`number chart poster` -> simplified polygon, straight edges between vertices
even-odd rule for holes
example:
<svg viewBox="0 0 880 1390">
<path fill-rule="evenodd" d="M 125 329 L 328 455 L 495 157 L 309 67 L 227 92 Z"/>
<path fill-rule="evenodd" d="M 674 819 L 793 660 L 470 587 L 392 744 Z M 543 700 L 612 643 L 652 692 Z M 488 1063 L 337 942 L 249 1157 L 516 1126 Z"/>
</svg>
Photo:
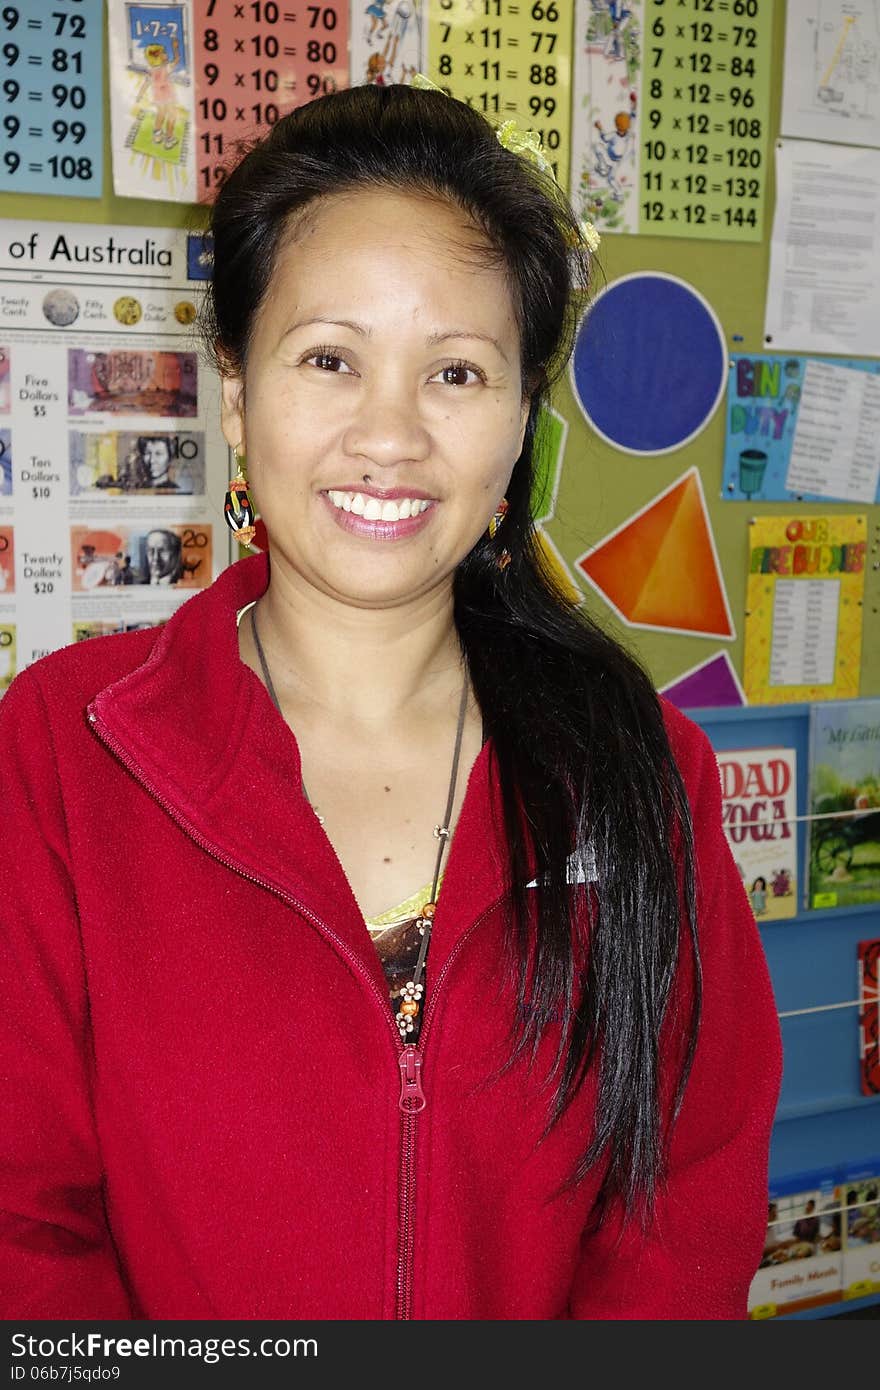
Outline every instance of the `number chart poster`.
<svg viewBox="0 0 880 1390">
<path fill-rule="evenodd" d="M 765 213 L 771 83 L 773 0 L 692 0 L 687 6 L 666 4 L 663 0 L 578 0 L 575 21 L 575 65 L 573 95 L 571 196 L 577 208 L 604 230 L 678 237 L 759 242 L 762 238 Z"/>
<path fill-rule="evenodd" d="M 299 0 L 180 0 L 176 3 L 134 3 L 130 0 L 108 0 L 112 148 L 115 192 L 120 195 L 189 202 L 210 201 L 240 143 L 264 135 L 279 118 L 314 97 L 348 85 L 349 5 L 308 5 Z"/>
<path fill-rule="evenodd" d="M 210 260 L 202 237 L 170 229 L 7 221 L 0 226 L 0 693 L 17 670 L 52 650 L 79 639 L 164 622 L 187 596 L 209 584 L 229 560 L 229 547 L 222 514 L 229 455 L 219 429 L 218 380 L 198 356 L 194 322 Z"/>
<path fill-rule="evenodd" d="M 743 686 L 749 703 L 764 704 L 854 698 L 859 694 L 867 524 L 866 515 L 820 515 L 755 517 L 749 524 L 749 554 Z"/>
<path fill-rule="evenodd" d="M 727 422 L 722 497 L 727 500 L 798 501 L 844 501 L 880 504 L 880 363 L 845 359 L 824 360 L 798 356 L 733 354 L 730 360 L 727 399 Z"/>
<path fill-rule="evenodd" d="M 2 156 L 0 160 L 0 191 L 100 198 L 102 191 L 103 157 L 103 0 L 19 0 L 0 5 L 0 129 L 2 133 Z"/>
<path fill-rule="evenodd" d="M 452 0 L 433 0 L 429 13 L 429 77 L 459 100 L 466 101 L 496 125 L 510 119 L 539 132 L 558 181 L 566 187 L 569 179 L 573 0 Z"/>
</svg>

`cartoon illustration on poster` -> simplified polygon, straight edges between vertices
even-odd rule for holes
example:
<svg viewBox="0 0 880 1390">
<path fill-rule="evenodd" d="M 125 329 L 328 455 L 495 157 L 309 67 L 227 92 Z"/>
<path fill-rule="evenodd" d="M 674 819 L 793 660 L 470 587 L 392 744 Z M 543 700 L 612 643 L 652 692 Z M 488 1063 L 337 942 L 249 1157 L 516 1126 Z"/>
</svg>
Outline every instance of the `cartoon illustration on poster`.
<svg viewBox="0 0 880 1390">
<path fill-rule="evenodd" d="M 117 1 L 109 6 L 110 47 L 109 76 L 110 82 L 116 192 L 128 196 L 144 196 L 195 201 L 194 179 L 192 55 L 187 3 L 121 3 Z"/>
<path fill-rule="evenodd" d="M 730 362 L 727 395 L 727 424 L 722 497 L 727 500 L 824 501 L 880 502 L 880 363 L 846 359 L 829 360 L 799 356 L 733 354 Z"/>
<path fill-rule="evenodd" d="M 427 25 L 424 21 L 425 0 L 361 0 L 352 13 L 350 62 L 352 83 L 383 85 L 409 82 L 416 72 L 425 72 L 427 68 Z"/>
<path fill-rule="evenodd" d="M 642 14 L 641 0 L 581 0 L 577 7 L 572 140 L 572 200 L 581 213 L 605 231 L 634 231 L 638 229 L 639 152 L 638 125 L 638 76 L 641 68 Z"/>
</svg>

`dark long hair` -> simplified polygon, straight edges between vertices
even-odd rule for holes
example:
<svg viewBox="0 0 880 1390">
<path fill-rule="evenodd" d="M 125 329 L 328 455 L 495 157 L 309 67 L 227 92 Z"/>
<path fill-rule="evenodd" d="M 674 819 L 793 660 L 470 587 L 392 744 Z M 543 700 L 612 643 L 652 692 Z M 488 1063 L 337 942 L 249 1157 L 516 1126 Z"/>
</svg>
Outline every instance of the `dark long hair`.
<svg viewBox="0 0 880 1390">
<path fill-rule="evenodd" d="M 312 200 L 357 188 L 383 187 L 429 194 L 456 205 L 484 232 L 486 261 L 506 268 L 520 334 L 523 394 L 531 399 L 524 443 L 507 491 L 509 510 L 494 539 L 484 536 L 461 563 L 454 578 L 455 621 L 497 763 L 511 873 L 504 967 L 517 995 L 508 1066 L 527 1051 L 532 1059 L 550 1021 L 562 1026 L 551 1076 L 557 1079 L 545 1135 L 567 1108 L 591 1067 L 597 1067 L 596 1125 L 566 1186 L 574 1185 L 598 1162 L 604 1165 L 593 1216 L 602 1221 L 613 1197 L 647 1214 L 663 1172 L 668 1125 L 677 1113 L 694 1052 L 701 994 L 696 934 L 693 839 L 688 803 L 651 681 L 636 660 L 560 593 L 543 562 L 531 514 L 535 435 L 540 409 L 569 356 L 591 264 L 574 213 L 554 179 L 501 145 L 488 121 L 466 105 L 436 92 L 395 85 L 355 87 L 311 102 L 282 119 L 228 174 L 211 212 L 216 264 L 203 324 L 221 372 L 243 375 L 255 316 L 268 290 L 279 242 Z M 685 935 L 695 966 L 689 1016 L 676 1042 L 676 1084 L 670 1105 L 661 1099 L 660 1038 Z M 569 864 L 595 862 L 595 894 L 570 886 Z M 524 884 L 538 873 L 535 914 Z M 502 547 L 513 557 L 504 570 L 497 563 Z M 586 952 L 581 947 L 585 915 L 589 934 Z"/>
</svg>

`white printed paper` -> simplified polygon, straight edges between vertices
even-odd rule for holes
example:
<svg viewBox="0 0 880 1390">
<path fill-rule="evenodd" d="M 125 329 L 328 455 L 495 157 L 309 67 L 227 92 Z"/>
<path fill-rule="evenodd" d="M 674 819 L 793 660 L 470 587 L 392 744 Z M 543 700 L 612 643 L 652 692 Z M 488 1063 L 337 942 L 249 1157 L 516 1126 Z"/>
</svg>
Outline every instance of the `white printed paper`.
<svg viewBox="0 0 880 1390">
<path fill-rule="evenodd" d="M 872 373 L 809 359 L 806 366 L 785 486 L 791 491 L 850 501 L 873 503 L 880 479 L 880 378 Z"/>
<path fill-rule="evenodd" d="M 769 681 L 770 686 L 821 686 L 834 684 L 841 582 L 827 579 L 801 580 L 777 580 L 775 584 Z"/>
<path fill-rule="evenodd" d="M 880 357 L 880 278 L 876 272 L 880 257 L 880 151 L 803 141 L 777 142 L 777 202 L 772 235 L 764 340 L 768 349 Z"/>
</svg>

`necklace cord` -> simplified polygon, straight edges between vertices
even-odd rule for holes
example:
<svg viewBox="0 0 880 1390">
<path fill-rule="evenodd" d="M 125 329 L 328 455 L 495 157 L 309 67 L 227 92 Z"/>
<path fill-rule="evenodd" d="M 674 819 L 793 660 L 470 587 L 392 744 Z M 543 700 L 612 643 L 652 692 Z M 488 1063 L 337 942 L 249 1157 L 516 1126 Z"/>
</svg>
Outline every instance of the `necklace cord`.
<svg viewBox="0 0 880 1390">
<path fill-rule="evenodd" d="M 450 836 L 449 822 L 454 804 L 469 689 L 468 669 L 465 659 L 465 669 L 460 701 L 447 802 L 442 824 L 434 828 L 439 843 L 430 895 L 430 903 L 436 908 L 436 898 L 443 856 Z M 270 672 L 258 630 L 255 605 L 250 609 L 251 629 L 266 688 L 274 705 L 283 718 L 283 714 Z M 419 987 L 425 964 L 433 923 L 433 913 L 429 916 L 420 914 L 419 923 L 421 942 L 409 989 L 415 990 Z M 301 773 L 302 795 L 312 805 Z M 323 825 L 323 817 L 318 816 L 319 821 Z"/>
<path fill-rule="evenodd" d="M 448 825 L 454 801 L 467 704 L 468 688 L 467 670 L 462 687 L 448 797 L 442 824 L 437 829 L 439 844 L 431 891 L 431 901 L 435 902 L 443 855 L 449 835 Z M 250 609 L 251 629 L 266 688 L 278 712 L 282 713 L 280 703 L 276 692 L 258 630 L 256 618 L 256 604 Z M 302 791 L 305 799 L 311 803 L 304 781 L 301 777 Z"/>
</svg>

